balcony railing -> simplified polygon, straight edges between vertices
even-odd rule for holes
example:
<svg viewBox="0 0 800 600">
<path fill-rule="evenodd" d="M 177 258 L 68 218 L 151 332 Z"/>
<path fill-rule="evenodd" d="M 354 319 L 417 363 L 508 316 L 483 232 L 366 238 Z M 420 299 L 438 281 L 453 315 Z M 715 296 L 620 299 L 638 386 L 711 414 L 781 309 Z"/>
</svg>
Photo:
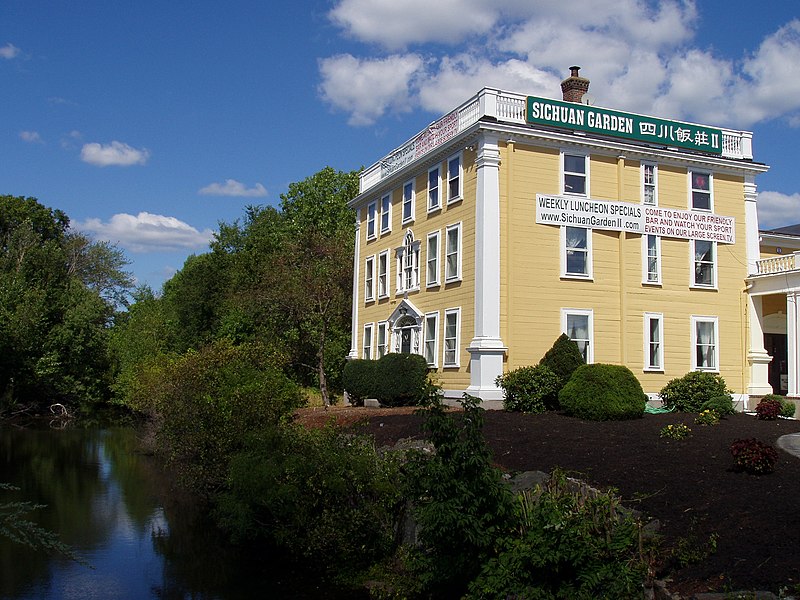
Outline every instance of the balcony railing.
<svg viewBox="0 0 800 600">
<path fill-rule="evenodd" d="M 783 273 L 800 270 L 800 251 L 790 254 L 764 259 L 757 260 L 756 262 L 758 275 L 766 275 L 770 274 Z"/>
<path fill-rule="evenodd" d="M 484 117 L 494 118 L 501 122 L 525 125 L 527 96 L 485 88 L 454 111 L 443 117 L 380 160 L 363 171 L 360 177 L 360 191 L 364 192 L 377 184 L 383 179 L 411 162 L 425 155 L 466 129 Z M 745 131 L 722 130 L 722 156 L 727 158 L 742 159 L 752 159 L 752 133 Z"/>
</svg>

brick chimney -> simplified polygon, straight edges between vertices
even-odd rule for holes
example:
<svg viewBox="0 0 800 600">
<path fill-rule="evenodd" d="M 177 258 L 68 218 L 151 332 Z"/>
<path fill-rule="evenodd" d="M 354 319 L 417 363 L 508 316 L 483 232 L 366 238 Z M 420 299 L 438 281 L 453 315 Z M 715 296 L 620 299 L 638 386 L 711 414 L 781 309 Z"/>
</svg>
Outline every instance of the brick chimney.
<svg viewBox="0 0 800 600">
<path fill-rule="evenodd" d="M 561 82 L 561 86 L 564 102 L 575 102 L 580 103 L 582 98 L 588 91 L 590 80 L 579 76 L 579 66 L 570 66 L 571 75 Z"/>
</svg>

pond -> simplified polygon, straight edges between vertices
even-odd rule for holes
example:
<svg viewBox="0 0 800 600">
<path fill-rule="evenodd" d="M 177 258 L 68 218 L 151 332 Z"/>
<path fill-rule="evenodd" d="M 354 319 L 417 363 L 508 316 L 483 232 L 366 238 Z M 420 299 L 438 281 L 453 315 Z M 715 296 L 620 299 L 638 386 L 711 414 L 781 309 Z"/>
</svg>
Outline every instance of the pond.
<svg viewBox="0 0 800 600">
<path fill-rule="evenodd" d="M 136 599 L 155 598 L 232 599 L 260 597 L 329 598 L 334 594 L 281 562 L 277 557 L 231 547 L 187 494 L 180 492 L 166 477 L 157 461 L 138 451 L 136 432 L 130 428 L 98 430 L 74 429 L 22 429 L 0 428 L 0 481 L 21 488 L 16 492 L 0 491 L 0 503 L 26 500 L 47 506 L 27 516 L 49 530 L 54 531 L 89 564 L 83 565 L 60 556 L 32 550 L 0 536 L 0 599 Z"/>
</svg>

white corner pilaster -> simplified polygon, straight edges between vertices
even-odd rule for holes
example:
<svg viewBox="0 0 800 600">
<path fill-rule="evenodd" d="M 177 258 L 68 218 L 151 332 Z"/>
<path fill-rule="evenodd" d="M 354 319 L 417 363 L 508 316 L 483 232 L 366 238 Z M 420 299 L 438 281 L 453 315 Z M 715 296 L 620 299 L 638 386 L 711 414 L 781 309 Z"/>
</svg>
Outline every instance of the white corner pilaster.
<svg viewBox="0 0 800 600">
<path fill-rule="evenodd" d="M 762 307 L 762 298 L 758 296 L 748 295 L 748 304 L 750 337 L 747 358 L 750 371 L 749 383 L 746 394 L 759 396 L 774 393 L 768 379 L 768 368 L 772 358 L 764 347 L 764 339 L 762 323 L 763 316 Z"/>
<path fill-rule="evenodd" d="M 357 334 L 359 325 L 358 320 L 358 307 L 360 272 L 359 268 L 360 264 L 360 219 L 357 217 L 355 224 L 354 258 L 352 304 L 351 348 L 347 358 L 349 360 L 356 359 L 359 357 L 358 348 L 358 339 Z M 360 214 L 360 208 L 357 214 Z"/>
<path fill-rule="evenodd" d="M 755 175 L 745 175 L 744 189 L 745 211 L 745 226 L 747 267 L 748 275 L 752 275 L 757 273 L 757 262 L 760 257 L 759 231 L 757 209 L 757 188 L 755 182 Z"/>
<path fill-rule="evenodd" d="M 483 131 L 479 138 L 476 163 L 477 177 L 475 241 L 475 326 L 474 336 L 467 350 L 470 354 L 470 384 L 466 392 L 485 401 L 502 401 L 502 391 L 494 382 L 503 371 L 503 358 L 507 350 L 500 336 L 500 201 L 499 178 L 500 155 L 497 134 Z"/>
<path fill-rule="evenodd" d="M 787 306 L 787 334 L 788 354 L 787 358 L 788 366 L 788 395 L 796 397 L 800 395 L 800 381 L 797 380 L 800 375 L 800 293 L 796 291 L 787 292 L 786 298 Z"/>
</svg>

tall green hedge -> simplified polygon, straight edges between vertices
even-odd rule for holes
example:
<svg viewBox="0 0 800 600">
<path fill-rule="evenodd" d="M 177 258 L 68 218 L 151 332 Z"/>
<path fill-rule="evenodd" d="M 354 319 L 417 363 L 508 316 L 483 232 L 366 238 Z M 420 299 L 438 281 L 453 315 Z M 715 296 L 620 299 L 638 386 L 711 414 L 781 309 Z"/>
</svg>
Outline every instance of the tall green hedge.
<svg viewBox="0 0 800 600">
<path fill-rule="evenodd" d="M 359 405 L 367 398 L 377 399 L 383 406 L 414 406 L 422 404 L 427 397 L 428 366 L 424 357 L 418 354 L 398 353 L 390 353 L 377 360 L 351 360 L 345 366 L 343 374 L 344 387 L 351 399 L 351 403 Z"/>
</svg>

